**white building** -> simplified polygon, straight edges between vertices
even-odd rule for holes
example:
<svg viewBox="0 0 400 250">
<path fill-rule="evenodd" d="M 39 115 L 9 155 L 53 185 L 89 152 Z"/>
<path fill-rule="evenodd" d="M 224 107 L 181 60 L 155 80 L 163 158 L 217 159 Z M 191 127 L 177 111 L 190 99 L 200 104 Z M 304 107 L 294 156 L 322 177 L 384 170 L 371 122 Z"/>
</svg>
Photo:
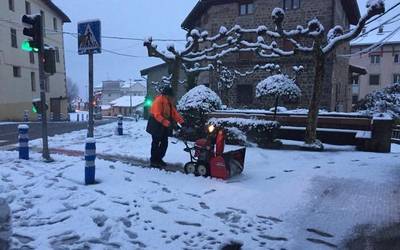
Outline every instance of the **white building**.
<svg viewBox="0 0 400 250">
<path fill-rule="evenodd" d="M 139 113 L 143 113 L 143 108 L 145 100 L 145 96 L 123 96 L 111 102 L 112 115 L 115 116 L 120 115 L 129 116 L 132 112 L 132 115 Z"/>
<path fill-rule="evenodd" d="M 55 119 L 59 118 L 62 114 L 67 114 L 67 103 L 66 80 L 63 32 L 63 24 L 70 21 L 67 15 L 61 10 L 50 0 L 0 0 L 0 120 L 21 120 L 23 117 L 24 110 L 29 110 L 31 119 L 36 119 L 36 114 L 31 113 L 32 105 L 32 100 L 40 97 L 40 89 L 37 54 L 26 52 L 21 50 L 21 45 L 23 41 L 29 39 L 22 34 L 23 27 L 21 19 L 24 14 L 42 14 L 44 17 L 45 33 L 45 44 L 52 46 L 56 49 L 56 65 L 57 71 L 54 75 L 49 77 L 46 87 L 47 102 L 49 106 L 49 117 L 52 112 Z"/>
</svg>

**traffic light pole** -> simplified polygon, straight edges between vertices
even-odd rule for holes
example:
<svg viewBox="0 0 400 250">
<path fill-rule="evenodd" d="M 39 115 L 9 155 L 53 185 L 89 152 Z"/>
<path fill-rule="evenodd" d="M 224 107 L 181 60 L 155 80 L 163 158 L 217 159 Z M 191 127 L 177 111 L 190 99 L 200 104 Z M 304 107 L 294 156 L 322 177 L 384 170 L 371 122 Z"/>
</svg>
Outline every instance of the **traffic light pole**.
<svg viewBox="0 0 400 250">
<path fill-rule="evenodd" d="M 39 70 L 40 90 L 41 108 L 42 112 L 41 116 L 42 128 L 42 137 L 43 147 L 42 156 L 44 160 L 49 162 L 52 161 L 49 151 L 48 142 L 47 116 L 46 101 L 46 93 L 45 95 L 46 87 L 45 89 L 46 81 L 47 77 L 44 70 L 44 63 L 45 57 L 43 33 L 43 18 L 44 17 L 40 16 L 40 23 L 41 31 L 40 40 L 41 38 L 40 46 L 38 54 L 39 62 L 38 61 L 39 66 Z"/>
<path fill-rule="evenodd" d="M 89 115 L 88 128 L 88 132 L 87 137 L 94 138 L 94 101 L 93 88 L 94 83 L 93 74 L 93 54 L 91 51 L 88 55 L 89 61 L 89 91 L 88 89 L 89 97 Z"/>
</svg>

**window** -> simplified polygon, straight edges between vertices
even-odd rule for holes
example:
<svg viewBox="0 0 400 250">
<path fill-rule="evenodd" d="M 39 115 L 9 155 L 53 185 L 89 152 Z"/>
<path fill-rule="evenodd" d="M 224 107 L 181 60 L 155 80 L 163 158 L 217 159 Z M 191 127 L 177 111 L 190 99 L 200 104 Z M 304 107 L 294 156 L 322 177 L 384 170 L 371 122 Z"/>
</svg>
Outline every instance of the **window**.
<svg viewBox="0 0 400 250">
<path fill-rule="evenodd" d="M 16 78 L 20 78 L 21 76 L 21 68 L 17 66 L 13 66 L 13 76 Z"/>
<path fill-rule="evenodd" d="M 34 54 L 35 53 L 31 52 L 29 54 L 29 60 L 31 64 L 34 64 L 35 63 L 35 59 Z"/>
<path fill-rule="evenodd" d="M 370 85 L 380 85 L 380 75 L 370 75 Z"/>
<path fill-rule="evenodd" d="M 245 105 L 251 104 L 253 99 L 253 89 L 252 85 L 237 85 L 237 96 L 238 104 Z"/>
<path fill-rule="evenodd" d="M 400 63 L 400 54 L 395 54 L 394 57 L 394 63 Z"/>
<path fill-rule="evenodd" d="M 17 38 L 16 29 L 11 28 L 10 30 L 11 36 L 11 46 L 15 48 L 18 48 L 17 42 Z"/>
<path fill-rule="evenodd" d="M 371 60 L 371 64 L 379 64 L 381 59 L 380 55 L 372 55 L 370 56 Z"/>
<path fill-rule="evenodd" d="M 36 81 L 35 72 L 31 72 L 31 88 L 32 92 L 35 92 L 36 90 Z"/>
<path fill-rule="evenodd" d="M 25 2 L 25 11 L 27 15 L 30 15 L 31 13 L 31 6 L 30 2 L 26 1 Z"/>
<path fill-rule="evenodd" d="M 11 11 L 15 11 L 15 7 L 14 0 L 8 0 L 9 6 L 9 10 Z"/>
<path fill-rule="evenodd" d="M 251 3 L 247 3 L 241 4 L 239 6 L 239 14 L 242 15 L 249 15 L 254 13 L 254 3 L 250 2 Z"/>
<path fill-rule="evenodd" d="M 56 19 L 54 16 L 53 21 L 53 27 L 54 31 L 57 31 L 58 29 L 57 17 Z"/>
<path fill-rule="evenodd" d="M 400 74 L 394 74 L 393 77 L 393 81 L 394 79 L 393 83 L 400 83 Z"/>
<path fill-rule="evenodd" d="M 283 6 L 284 10 L 299 9 L 300 7 L 300 0 L 283 0 Z"/>
<path fill-rule="evenodd" d="M 352 78 L 352 84 L 354 85 L 358 85 L 359 83 L 359 77 L 360 79 L 359 75 L 353 75 Z"/>
<path fill-rule="evenodd" d="M 46 34 L 46 23 L 44 11 L 41 10 L 40 13 L 42 17 L 43 29 L 43 35 L 45 38 Z"/>
<path fill-rule="evenodd" d="M 44 87 L 46 92 L 50 92 L 49 78 L 48 77 L 45 79 L 45 83 Z"/>
<path fill-rule="evenodd" d="M 55 58 L 57 63 L 61 62 L 60 61 L 60 57 L 59 48 L 57 47 L 55 47 Z"/>
<path fill-rule="evenodd" d="M 358 98 L 360 98 L 356 95 L 353 95 L 352 98 L 352 104 L 356 104 L 358 102 Z"/>
</svg>

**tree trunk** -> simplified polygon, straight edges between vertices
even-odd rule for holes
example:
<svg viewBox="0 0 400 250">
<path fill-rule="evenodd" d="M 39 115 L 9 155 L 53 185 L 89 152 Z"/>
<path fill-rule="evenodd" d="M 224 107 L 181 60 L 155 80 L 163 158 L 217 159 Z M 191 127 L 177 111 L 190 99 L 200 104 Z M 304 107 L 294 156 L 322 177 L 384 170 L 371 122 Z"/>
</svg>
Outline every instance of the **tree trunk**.
<svg viewBox="0 0 400 250">
<path fill-rule="evenodd" d="M 171 71 L 172 71 L 171 74 L 172 75 L 171 80 L 171 86 L 173 89 L 175 94 L 177 95 L 178 93 L 178 89 L 180 74 L 181 63 L 180 64 L 179 60 L 178 60 L 173 63 Z"/>
<path fill-rule="evenodd" d="M 305 144 L 314 144 L 317 140 L 317 133 L 318 119 L 319 109 L 321 98 L 322 87 L 324 79 L 325 60 L 325 56 L 319 46 L 317 46 L 318 48 L 314 55 L 315 59 L 315 76 L 312 96 L 309 107 L 308 117 L 308 121 L 305 138 Z"/>
<path fill-rule="evenodd" d="M 273 118 L 275 122 L 276 120 L 277 110 L 279 102 L 279 96 L 277 95 L 275 100 L 275 104 L 274 117 Z"/>
</svg>

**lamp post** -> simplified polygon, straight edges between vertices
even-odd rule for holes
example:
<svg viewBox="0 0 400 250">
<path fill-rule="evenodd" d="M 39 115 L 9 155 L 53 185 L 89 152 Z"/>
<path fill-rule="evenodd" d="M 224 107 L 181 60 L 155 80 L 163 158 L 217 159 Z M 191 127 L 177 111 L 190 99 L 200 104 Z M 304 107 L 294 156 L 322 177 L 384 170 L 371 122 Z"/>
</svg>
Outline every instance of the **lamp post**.
<svg viewBox="0 0 400 250">
<path fill-rule="evenodd" d="M 132 116 L 132 79 L 129 79 L 129 87 L 130 103 L 130 108 L 129 112 L 131 118 Z"/>
</svg>

